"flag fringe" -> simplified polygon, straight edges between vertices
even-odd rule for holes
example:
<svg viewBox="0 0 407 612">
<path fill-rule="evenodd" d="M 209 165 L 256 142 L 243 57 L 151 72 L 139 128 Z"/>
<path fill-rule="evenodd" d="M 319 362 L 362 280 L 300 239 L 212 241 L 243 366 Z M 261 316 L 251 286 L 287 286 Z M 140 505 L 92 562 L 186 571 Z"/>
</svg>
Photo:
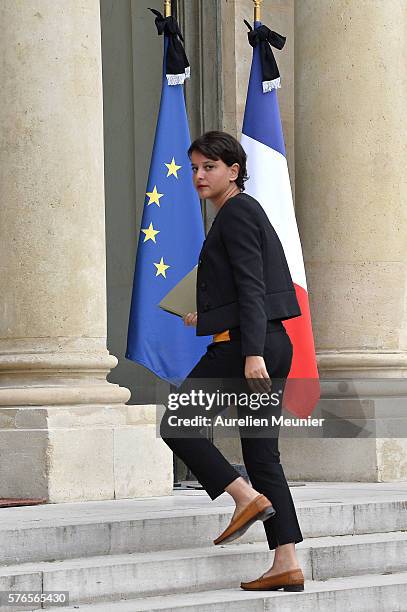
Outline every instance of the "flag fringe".
<svg viewBox="0 0 407 612">
<path fill-rule="evenodd" d="M 167 81 L 169 86 L 175 85 L 179 85 L 184 83 L 186 79 L 190 78 L 190 68 L 189 66 L 185 68 L 185 72 L 184 73 L 176 74 L 166 74 Z"/>
<path fill-rule="evenodd" d="M 269 92 L 273 90 L 274 89 L 281 88 L 280 77 L 277 78 L 269 81 L 263 81 L 262 83 L 263 89 L 263 93 Z"/>
</svg>

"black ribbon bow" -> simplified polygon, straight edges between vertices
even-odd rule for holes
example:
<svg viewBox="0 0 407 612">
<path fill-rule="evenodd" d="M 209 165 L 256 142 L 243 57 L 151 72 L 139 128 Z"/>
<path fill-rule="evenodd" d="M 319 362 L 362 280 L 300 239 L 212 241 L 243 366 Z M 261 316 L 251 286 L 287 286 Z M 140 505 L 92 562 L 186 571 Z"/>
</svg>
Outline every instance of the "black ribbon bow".
<svg viewBox="0 0 407 612">
<path fill-rule="evenodd" d="M 260 45 L 260 53 L 262 72 L 263 93 L 281 87 L 280 82 L 280 74 L 278 68 L 271 46 L 281 50 L 284 46 L 286 39 L 287 38 L 271 30 L 267 26 L 262 25 L 257 28 L 253 29 L 249 22 L 244 19 L 244 23 L 249 27 L 248 38 L 250 45 L 254 48 Z"/>
<path fill-rule="evenodd" d="M 165 33 L 168 38 L 168 46 L 166 58 L 166 73 L 168 84 L 171 85 L 182 84 L 190 75 L 190 66 L 182 43 L 184 41 L 176 19 L 172 16 L 165 17 L 157 10 L 149 8 L 156 15 L 155 22 L 159 36 Z"/>
</svg>

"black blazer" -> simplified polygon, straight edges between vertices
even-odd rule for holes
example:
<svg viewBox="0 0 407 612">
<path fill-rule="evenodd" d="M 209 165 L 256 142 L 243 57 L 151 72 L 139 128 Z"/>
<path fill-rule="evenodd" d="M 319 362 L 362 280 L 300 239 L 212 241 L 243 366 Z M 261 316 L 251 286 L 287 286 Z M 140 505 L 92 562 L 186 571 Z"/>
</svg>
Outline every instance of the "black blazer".
<svg viewBox="0 0 407 612">
<path fill-rule="evenodd" d="M 242 355 L 263 355 L 267 322 L 274 319 L 285 320 L 301 315 L 293 284 L 282 245 L 262 206 L 256 199 L 245 193 L 240 193 L 225 202 L 218 212 L 207 235 L 200 253 L 198 265 L 196 294 L 197 308 L 197 321 L 196 336 L 209 335 L 240 326 Z"/>
</svg>

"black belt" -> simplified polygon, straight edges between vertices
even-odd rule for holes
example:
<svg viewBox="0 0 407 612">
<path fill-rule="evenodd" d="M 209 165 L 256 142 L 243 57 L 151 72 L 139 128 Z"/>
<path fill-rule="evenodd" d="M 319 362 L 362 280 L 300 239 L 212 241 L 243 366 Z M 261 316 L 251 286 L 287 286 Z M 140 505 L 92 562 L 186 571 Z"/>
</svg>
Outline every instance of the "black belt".
<svg viewBox="0 0 407 612">
<path fill-rule="evenodd" d="M 278 331 L 285 330 L 281 320 L 268 320 L 267 322 L 266 333 L 274 332 Z M 241 331 L 240 327 L 237 327 L 229 329 L 229 336 L 231 340 L 236 340 L 241 339 Z"/>
</svg>

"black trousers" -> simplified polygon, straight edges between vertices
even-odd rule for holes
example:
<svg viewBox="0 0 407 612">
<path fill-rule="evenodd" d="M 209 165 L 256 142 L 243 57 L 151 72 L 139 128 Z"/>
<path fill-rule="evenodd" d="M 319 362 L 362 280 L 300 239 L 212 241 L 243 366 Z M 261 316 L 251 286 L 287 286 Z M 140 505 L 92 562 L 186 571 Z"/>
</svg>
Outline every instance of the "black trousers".
<svg viewBox="0 0 407 612">
<path fill-rule="evenodd" d="M 282 544 L 301 542 L 303 539 L 292 498 L 280 460 L 280 453 L 278 447 L 278 426 L 274 426 L 273 436 L 267 430 L 267 436 L 262 437 L 260 428 L 254 437 L 244 437 L 244 428 L 239 428 L 243 459 L 252 486 L 271 501 L 277 514 L 263 522 L 269 548 L 273 549 Z M 202 428 L 196 428 L 191 438 L 191 427 L 187 427 L 188 437 L 182 437 L 182 427 L 177 430 L 177 437 L 172 437 L 167 422 L 168 417 L 175 413 L 167 408 L 160 423 L 160 434 L 162 438 L 173 451 L 191 470 L 213 501 L 222 494 L 227 486 L 240 476 L 212 442 L 201 433 Z M 188 385 L 190 379 L 199 379 L 237 378 L 244 380 L 245 357 L 241 355 L 240 334 L 231 334 L 231 340 L 212 343 L 207 347 L 207 351 L 189 374 L 186 381 L 176 390 L 180 394 Z M 267 331 L 264 358 L 267 370 L 271 379 L 285 380 L 289 373 L 292 357 L 292 342 L 281 323 L 273 329 Z M 191 417 L 191 406 L 181 406 L 176 411 L 176 417 Z M 272 412 L 278 417 L 281 413 L 281 402 Z M 218 409 L 214 408 L 209 414 L 212 418 Z M 273 382 L 272 393 L 276 389 Z"/>
</svg>

